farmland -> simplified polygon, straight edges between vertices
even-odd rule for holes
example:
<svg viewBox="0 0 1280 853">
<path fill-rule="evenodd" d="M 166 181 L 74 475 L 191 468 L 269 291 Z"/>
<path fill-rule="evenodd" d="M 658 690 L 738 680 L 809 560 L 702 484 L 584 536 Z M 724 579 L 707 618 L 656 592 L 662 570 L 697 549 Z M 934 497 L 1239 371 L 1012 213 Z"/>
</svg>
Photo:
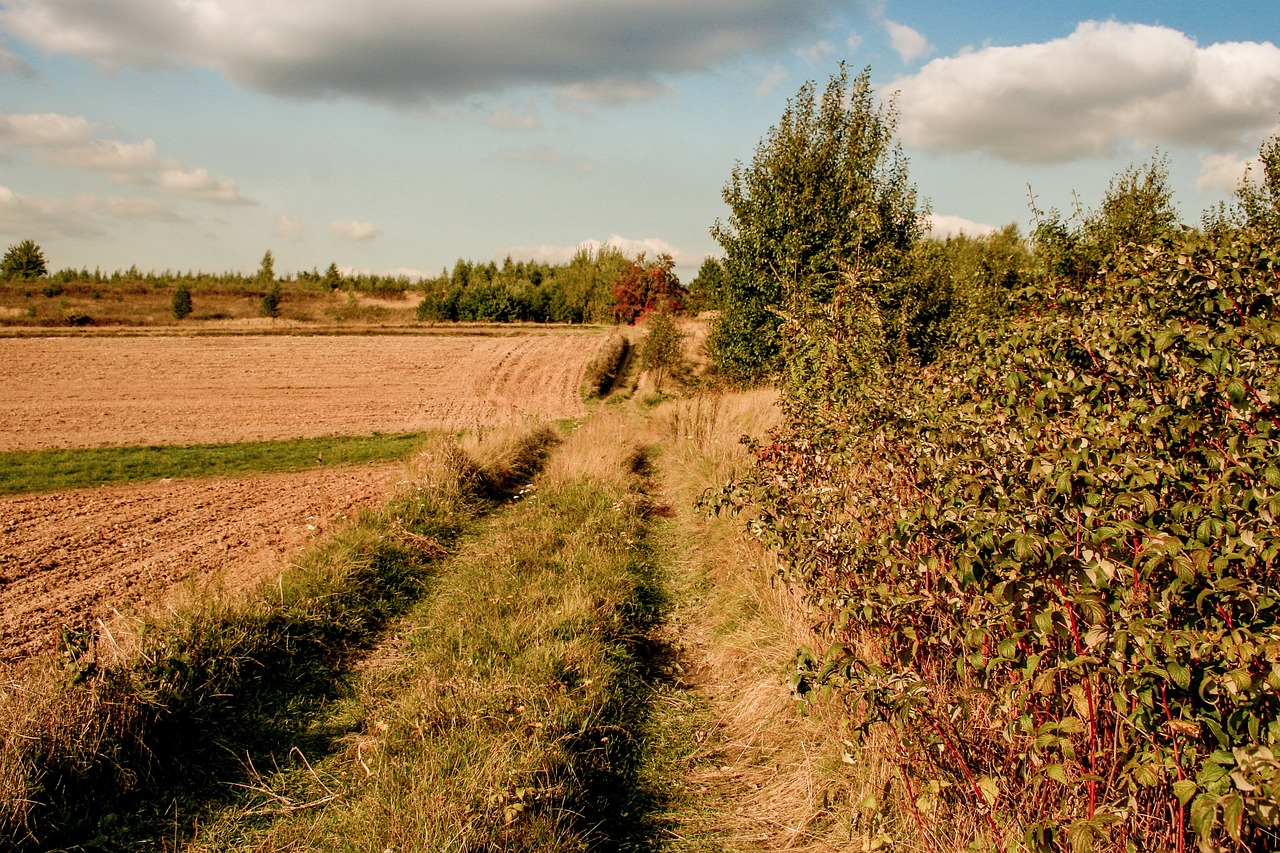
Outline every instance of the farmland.
<svg viewBox="0 0 1280 853">
<path fill-rule="evenodd" d="M 0 339 L 0 362 L 19 367 L 0 376 L 0 452 L 64 448 L 244 442 L 338 434 L 367 435 L 374 432 L 478 429 L 524 418 L 563 419 L 583 413 L 576 385 L 599 337 L 591 332 L 560 333 L 366 336 L 75 336 Z M 163 604 L 173 586 L 216 583 L 230 590 L 243 589 L 278 572 L 290 557 L 344 519 L 384 503 L 404 476 L 403 463 L 393 462 L 229 479 L 183 480 L 0 498 L 0 659 L 11 659 L 51 648 L 64 628 L 78 629 L 151 602 Z"/>
<path fill-rule="evenodd" d="M 555 333 L 417 334 L 377 336 L 209 335 L 17 337 L 0 339 L 0 430 L 0 452 L 47 448 L 231 442 L 330 435 L 453 429 L 495 424 L 533 415 L 556 419 L 582 414 L 577 384 L 599 336 L 589 331 L 563 330 Z"/>
</svg>

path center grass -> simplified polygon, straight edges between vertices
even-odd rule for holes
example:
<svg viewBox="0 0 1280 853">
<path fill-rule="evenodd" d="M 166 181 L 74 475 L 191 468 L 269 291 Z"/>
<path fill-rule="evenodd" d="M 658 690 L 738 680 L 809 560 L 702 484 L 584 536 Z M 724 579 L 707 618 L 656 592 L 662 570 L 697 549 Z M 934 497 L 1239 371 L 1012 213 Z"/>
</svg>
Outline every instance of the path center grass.
<svg viewBox="0 0 1280 853">
<path fill-rule="evenodd" d="M 425 434 L 417 432 L 360 436 L 335 436 L 273 441 L 173 446 L 145 446 L 0 452 L 0 496 L 174 478 L 240 477 L 256 474 L 301 470 L 326 465 L 349 465 L 392 461 L 408 458 L 423 441 Z"/>
</svg>

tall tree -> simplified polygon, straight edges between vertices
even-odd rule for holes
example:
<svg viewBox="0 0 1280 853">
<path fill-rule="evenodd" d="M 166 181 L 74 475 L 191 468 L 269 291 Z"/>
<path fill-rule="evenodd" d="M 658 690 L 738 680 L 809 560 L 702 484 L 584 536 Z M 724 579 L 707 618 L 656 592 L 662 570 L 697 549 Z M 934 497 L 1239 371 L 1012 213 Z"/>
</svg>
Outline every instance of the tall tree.
<svg viewBox="0 0 1280 853">
<path fill-rule="evenodd" d="M 42 250 L 33 240 L 26 239 L 10 246 L 0 262 L 0 276 L 7 279 L 31 279 L 43 277 L 48 274 L 47 265 Z"/>
<path fill-rule="evenodd" d="M 881 271 L 878 295 L 891 323 L 903 295 L 895 292 L 896 271 L 922 231 L 923 211 L 918 208 L 915 187 L 908 181 L 907 162 L 894 140 L 897 115 L 894 106 L 876 103 L 868 68 L 851 81 L 843 63 L 819 98 L 815 85 L 808 81 L 787 104 L 780 122 L 760 141 L 750 166 L 736 165 L 722 195 L 730 210 L 728 221 L 717 221 L 711 232 L 724 250 L 724 313 L 711 334 L 711 352 L 719 367 L 729 375 L 748 380 L 761 379 L 775 369 L 780 346 L 778 310 L 793 303 L 829 303 L 845 270 L 874 268 Z"/>
</svg>

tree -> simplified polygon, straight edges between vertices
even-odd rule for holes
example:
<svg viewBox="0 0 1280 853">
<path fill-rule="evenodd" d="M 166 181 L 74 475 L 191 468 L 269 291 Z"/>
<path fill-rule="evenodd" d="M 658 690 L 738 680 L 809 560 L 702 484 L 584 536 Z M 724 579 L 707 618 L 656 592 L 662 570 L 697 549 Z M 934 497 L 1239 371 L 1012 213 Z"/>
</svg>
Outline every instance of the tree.
<svg viewBox="0 0 1280 853">
<path fill-rule="evenodd" d="M 717 257 L 707 256 L 704 260 L 695 277 L 689 284 L 689 308 L 691 312 L 717 309 L 722 307 L 725 275 L 724 265 Z"/>
<path fill-rule="evenodd" d="M 684 335 L 677 326 L 670 312 L 666 310 L 658 310 L 649 315 L 648 330 L 641 349 L 641 364 L 653 379 L 655 392 L 661 393 L 665 378 L 683 362 L 683 345 Z"/>
<path fill-rule="evenodd" d="M 1082 225 L 1083 237 L 1095 263 L 1100 263 L 1108 256 L 1132 243 L 1141 246 L 1149 245 L 1175 228 L 1180 220 L 1169 183 L 1168 158 L 1157 153 L 1145 166 L 1131 166 L 1111 179 L 1099 209 L 1086 216 Z"/>
<path fill-rule="evenodd" d="M 787 105 L 780 122 L 760 141 L 750 166 L 736 165 L 722 195 L 730 210 L 727 222 L 717 221 L 711 232 L 724 251 L 723 314 L 709 340 L 712 355 L 720 369 L 740 379 L 759 380 L 775 369 L 780 344 L 778 310 L 798 301 L 830 302 L 844 271 L 879 269 L 881 311 L 890 323 L 896 323 L 903 294 L 897 291 L 898 268 L 923 229 L 923 211 L 918 210 L 915 189 L 908 181 L 906 160 L 893 140 L 897 110 L 875 103 L 868 68 L 851 81 L 843 63 L 818 98 L 813 82 L 807 82 Z"/>
<path fill-rule="evenodd" d="M 1237 191 L 1237 203 L 1241 218 L 1246 227 L 1260 230 L 1273 235 L 1280 233 L 1280 136 L 1273 136 L 1260 147 L 1259 158 L 1260 174 L 1256 174 L 1251 164 Z"/>
<path fill-rule="evenodd" d="M 282 295 L 279 283 L 273 280 L 268 289 L 261 299 L 260 308 L 260 312 L 261 316 L 273 318 L 278 317 L 280 312 L 279 307 Z"/>
<path fill-rule="evenodd" d="M 182 281 L 177 286 L 172 297 L 171 308 L 173 316 L 177 320 L 183 320 L 192 313 L 193 308 L 190 290 L 186 282 Z"/>
<path fill-rule="evenodd" d="M 683 312 L 687 293 L 674 272 L 674 261 L 671 255 L 663 254 L 654 262 L 646 264 L 643 252 L 620 272 L 613 282 L 614 305 L 612 311 L 615 322 L 633 324 L 641 317 L 653 311 L 663 311 L 673 313 Z"/>
<path fill-rule="evenodd" d="M 47 264 L 41 249 L 33 240 L 25 239 L 9 247 L 0 263 L 0 276 L 7 279 L 33 279 L 48 276 Z"/>
<path fill-rule="evenodd" d="M 274 266 L 274 257 L 271 251 L 267 250 L 261 261 L 257 277 L 260 281 L 267 282 L 271 282 L 275 281 Z"/>
</svg>

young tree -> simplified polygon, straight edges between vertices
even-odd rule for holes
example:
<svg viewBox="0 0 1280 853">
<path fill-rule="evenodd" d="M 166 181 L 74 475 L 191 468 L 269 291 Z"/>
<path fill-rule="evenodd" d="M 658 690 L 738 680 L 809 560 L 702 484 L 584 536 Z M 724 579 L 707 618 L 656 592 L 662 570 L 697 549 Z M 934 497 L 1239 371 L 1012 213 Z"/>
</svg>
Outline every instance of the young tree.
<svg viewBox="0 0 1280 853">
<path fill-rule="evenodd" d="M 851 81 L 843 63 L 819 98 L 811 81 L 788 103 L 780 121 L 758 145 L 750 166 L 736 165 L 722 195 L 730 210 L 727 222 L 717 221 L 711 232 L 724 250 L 723 316 L 711 333 L 710 350 L 721 370 L 744 380 L 758 380 L 774 370 L 779 347 L 777 310 L 795 302 L 829 303 L 845 270 L 881 270 L 879 295 L 886 317 L 894 323 L 902 294 L 896 292 L 897 269 L 922 231 L 924 212 L 918 209 L 915 188 L 909 183 L 905 158 L 893 140 L 897 111 L 874 100 L 868 68 Z"/>
<path fill-rule="evenodd" d="M 273 280 L 268 289 L 261 299 L 260 308 L 260 314 L 265 317 L 273 318 L 278 317 L 280 312 L 279 307 L 282 295 L 279 283 Z"/>
<path fill-rule="evenodd" d="M 1280 234 L 1280 136 L 1273 136 L 1262 144 L 1259 153 L 1259 175 L 1251 165 L 1237 191 L 1237 203 L 1241 218 L 1246 227 L 1257 229 L 1272 235 Z"/>
<path fill-rule="evenodd" d="M 8 247 L 0 264 L 0 276 L 6 279 L 29 279 L 40 278 L 48 275 L 47 264 L 41 249 L 33 240 L 25 239 Z"/>
<path fill-rule="evenodd" d="M 261 261 L 257 277 L 260 281 L 269 283 L 275 281 L 274 265 L 274 257 L 271 251 L 267 250 Z"/>
<path fill-rule="evenodd" d="M 689 308 L 691 312 L 717 309 L 721 307 L 723 300 L 725 273 L 723 264 L 717 257 L 707 256 L 704 260 L 695 277 L 689 284 Z"/>
<path fill-rule="evenodd" d="M 177 286 L 172 297 L 171 308 L 173 316 L 177 320 L 183 320 L 192 313 L 193 308 L 190 290 L 186 282 L 182 281 Z"/>
<path fill-rule="evenodd" d="M 683 344 L 684 336 L 676 324 L 670 312 L 666 310 L 659 310 L 649 314 L 648 329 L 641 350 L 641 365 L 653 378 L 655 392 L 661 393 L 663 384 L 667 376 L 683 362 Z"/>
</svg>

